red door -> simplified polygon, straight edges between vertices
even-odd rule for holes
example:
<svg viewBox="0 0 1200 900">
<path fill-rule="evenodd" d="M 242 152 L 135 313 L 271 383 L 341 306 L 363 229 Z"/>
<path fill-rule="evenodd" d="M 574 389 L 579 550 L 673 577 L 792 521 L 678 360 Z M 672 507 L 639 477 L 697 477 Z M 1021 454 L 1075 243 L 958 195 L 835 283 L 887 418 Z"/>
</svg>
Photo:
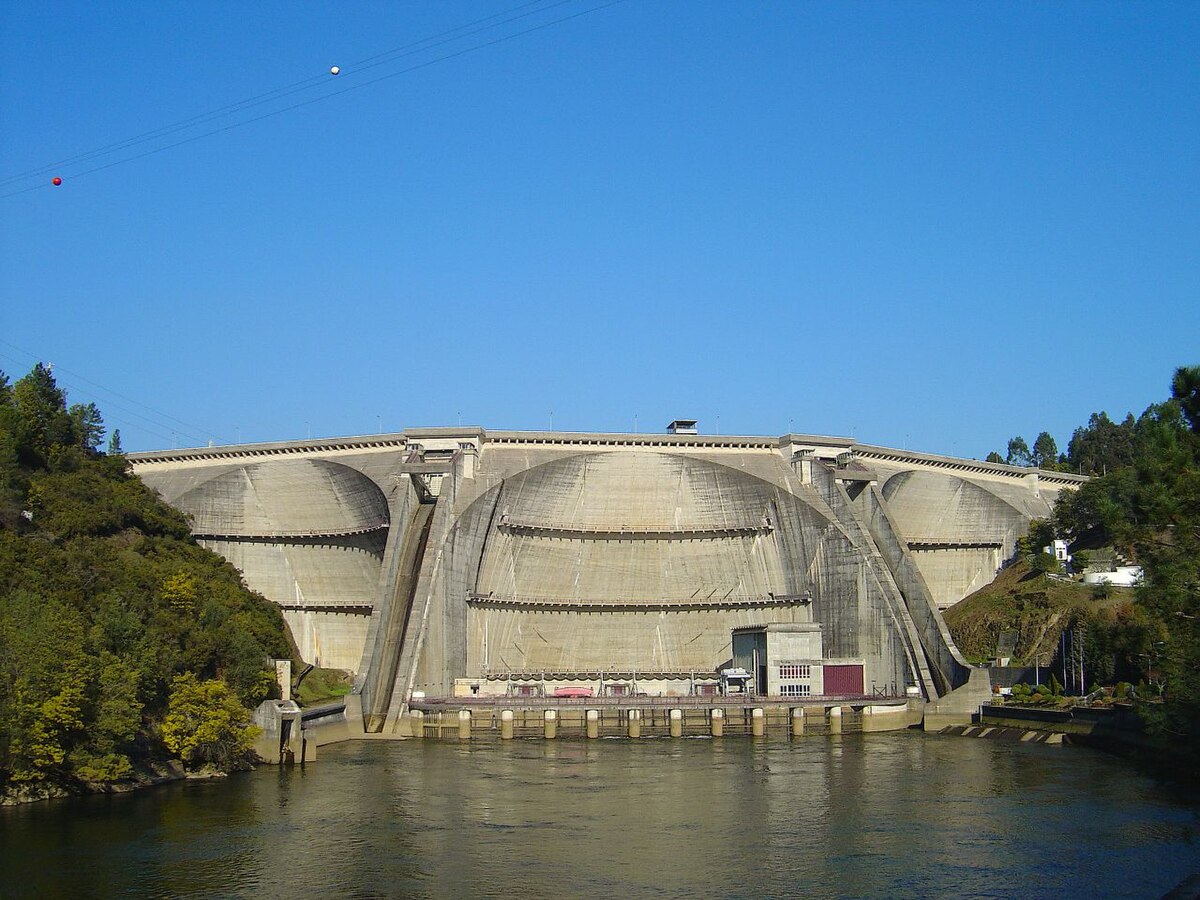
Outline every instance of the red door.
<svg viewBox="0 0 1200 900">
<path fill-rule="evenodd" d="M 864 665 L 825 665 L 823 669 L 824 691 L 825 695 L 863 695 Z"/>
</svg>

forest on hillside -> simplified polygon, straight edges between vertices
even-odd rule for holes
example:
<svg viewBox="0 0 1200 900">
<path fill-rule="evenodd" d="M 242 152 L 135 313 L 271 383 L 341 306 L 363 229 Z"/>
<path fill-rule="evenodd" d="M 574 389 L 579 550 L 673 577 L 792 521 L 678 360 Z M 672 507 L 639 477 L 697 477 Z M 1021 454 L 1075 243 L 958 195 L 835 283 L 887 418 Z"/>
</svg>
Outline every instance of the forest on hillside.
<svg viewBox="0 0 1200 900">
<path fill-rule="evenodd" d="M 1031 453 L 1019 437 L 1009 443 L 1009 462 L 1081 471 L 1094 476 L 1076 491 L 1062 491 L 1050 521 L 1035 521 L 1022 545 L 1015 572 L 1003 573 L 995 583 L 947 611 L 946 618 L 957 640 L 977 656 L 989 654 L 1001 627 L 1019 635 L 1018 652 L 1028 666 L 1036 662 L 1056 670 L 1061 663 L 1059 637 L 1063 630 L 1084 642 L 1088 687 L 1140 681 L 1138 709 L 1152 731 L 1200 755 L 1200 366 L 1178 368 L 1171 383 L 1171 397 L 1117 423 L 1101 411 L 1073 433 L 1068 452 L 1054 464 L 1055 444 L 1043 432 Z M 1040 549 L 1056 536 L 1068 541 L 1077 566 L 1093 554 L 1113 551 L 1144 569 L 1144 581 L 1130 592 L 1048 580 L 1058 563 Z"/>
<path fill-rule="evenodd" d="M 1103 419 L 1097 429 L 1095 415 L 1087 435 L 1100 474 L 1073 492 L 1064 492 L 1056 505 L 1053 522 L 1056 533 L 1080 549 L 1108 544 L 1115 546 L 1144 568 L 1144 582 L 1137 587 L 1127 621 L 1119 623 L 1122 630 L 1138 639 L 1124 642 L 1123 666 L 1144 668 L 1149 661 L 1156 668 L 1162 704 L 1146 704 L 1141 711 L 1154 730 L 1200 752 L 1200 366 L 1178 368 L 1171 383 L 1171 397 L 1117 427 Z"/>
<path fill-rule="evenodd" d="M 296 658 L 279 609 L 245 587 L 233 566 L 194 543 L 186 519 L 130 473 L 115 432 L 106 453 L 100 449 L 106 430 L 95 404 L 70 404 L 48 368 L 40 364 L 13 384 L 0 372 L 0 793 L 129 779 L 145 762 L 172 755 L 191 765 L 237 766 L 246 759 L 248 710 L 277 690 L 268 658 Z"/>
</svg>

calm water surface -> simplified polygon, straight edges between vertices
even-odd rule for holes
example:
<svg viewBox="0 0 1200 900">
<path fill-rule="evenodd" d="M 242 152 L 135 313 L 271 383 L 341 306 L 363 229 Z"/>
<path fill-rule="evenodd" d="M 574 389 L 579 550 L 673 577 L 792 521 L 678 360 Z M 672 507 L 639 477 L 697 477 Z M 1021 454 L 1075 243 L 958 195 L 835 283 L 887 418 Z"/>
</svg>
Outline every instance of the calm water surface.
<svg viewBox="0 0 1200 900">
<path fill-rule="evenodd" d="M 1088 750 L 898 733 L 766 742 L 743 738 L 477 743 L 352 743 L 323 748 L 321 760 L 305 770 L 264 769 L 218 782 L 180 784 L 141 793 L 0 810 L 0 895 L 6 897 L 209 896 L 302 897 L 630 896 L 993 897 L 1157 897 L 1200 868 L 1200 805 L 1113 758 Z"/>
</svg>

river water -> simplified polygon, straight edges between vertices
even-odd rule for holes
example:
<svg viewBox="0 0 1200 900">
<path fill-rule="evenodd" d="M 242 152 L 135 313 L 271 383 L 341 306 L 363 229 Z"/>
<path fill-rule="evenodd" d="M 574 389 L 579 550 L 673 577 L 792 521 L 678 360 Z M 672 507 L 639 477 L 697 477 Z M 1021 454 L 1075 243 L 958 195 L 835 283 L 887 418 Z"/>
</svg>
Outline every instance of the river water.
<svg viewBox="0 0 1200 900">
<path fill-rule="evenodd" d="M 799 896 L 820 897 L 1157 897 L 1200 868 L 1200 805 L 1112 757 L 1084 748 L 1027 745 L 904 732 L 768 742 L 749 738 L 479 742 L 356 742 L 322 748 L 321 759 L 303 770 L 265 768 L 219 781 L 180 783 L 135 794 L 46 803 L 0 810 L 0 897 L 175 896 L 354 897 L 586 896 L 713 897 Z"/>
</svg>

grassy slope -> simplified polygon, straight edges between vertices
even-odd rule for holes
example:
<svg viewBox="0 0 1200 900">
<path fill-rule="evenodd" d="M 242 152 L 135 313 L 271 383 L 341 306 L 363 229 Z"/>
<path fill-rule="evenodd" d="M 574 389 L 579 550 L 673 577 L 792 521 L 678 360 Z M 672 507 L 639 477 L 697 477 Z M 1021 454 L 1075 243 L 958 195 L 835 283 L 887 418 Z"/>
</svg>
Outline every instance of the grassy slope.
<svg viewBox="0 0 1200 900">
<path fill-rule="evenodd" d="M 1061 632 L 1072 622 L 1081 618 L 1115 619 L 1120 608 L 1133 601 L 1133 589 L 1110 587 L 1108 598 L 1093 599 L 1093 586 L 1059 581 L 1032 572 L 1028 563 L 1017 562 L 1002 571 L 993 582 L 944 611 L 944 617 L 959 648 L 971 661 L 984 662 L 994 655 L 1001 630 L 1015 629 L 1019 632 L 1014 661 L 1032 664 L 1035 656 L 1044 664 L 1056 653 Z"/>
</svg>

